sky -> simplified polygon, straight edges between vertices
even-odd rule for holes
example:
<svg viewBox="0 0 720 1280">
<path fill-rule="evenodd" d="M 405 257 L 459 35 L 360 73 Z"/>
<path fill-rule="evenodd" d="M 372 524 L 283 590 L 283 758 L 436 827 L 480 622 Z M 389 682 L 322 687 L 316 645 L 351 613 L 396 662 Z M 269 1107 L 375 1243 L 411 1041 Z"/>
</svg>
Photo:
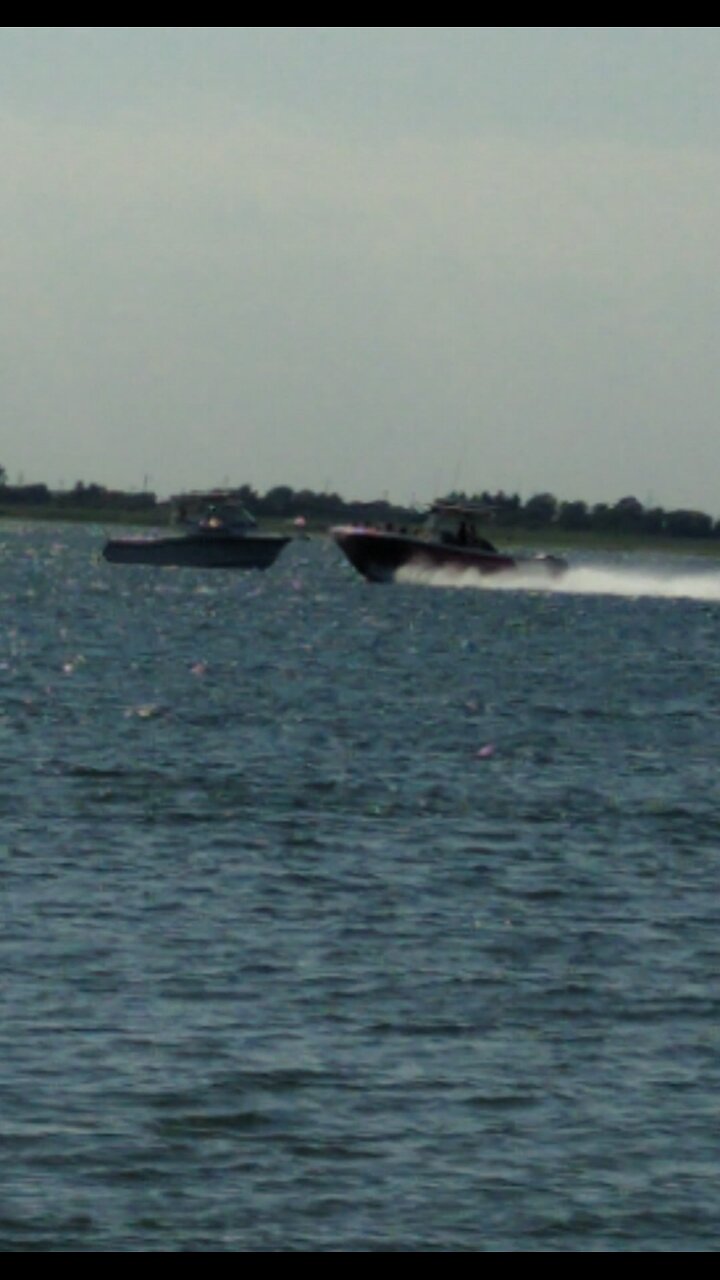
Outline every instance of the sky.
<svg viewBox="0 0 720 1280">
<path fill-rule="evenodd" d="M 362 499 L 426 502 L 453 489 L 612 502 L 631 495 L 647 505 L 720 511 L 720 27 L 2 27 L 0 31 L 0 372 L 0 462 L 11 481 L 71 488 L 78 480 L 169 495 L 184 489 L 248 483 L 261 493 L 281 484 Z"/>
</svg>

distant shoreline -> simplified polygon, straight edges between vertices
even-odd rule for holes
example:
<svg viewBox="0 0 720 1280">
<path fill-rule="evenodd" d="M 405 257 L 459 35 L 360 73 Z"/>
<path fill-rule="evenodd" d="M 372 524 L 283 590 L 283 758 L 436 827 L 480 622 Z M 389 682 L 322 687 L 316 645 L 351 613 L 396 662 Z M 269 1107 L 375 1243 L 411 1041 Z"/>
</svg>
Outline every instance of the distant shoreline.
<svg viewBox="0 0 720 1280">
<path fill-rule="evenodd" d="M 26 504 L 0 505 L 0 521 L 51 523 L 84 523 L 106 525 L 116 525 L 164 527 L 170 524 L 170 508 L 158 505 L 146 509 L 140 508 L 135 509 L 106 506 L 93 508 L 85 506 L 81 507 L 44 503 L 42 504 Z"/>
<path fill-rule="evenodd" d="M 673 537 L 654 534 L 637 534 L 590 531 L 572 531 L 556 528 L 505 528 L 494 526 L 489 534 L 500 548 L 514 549 L 523 548 L 574 551 L 683 554 L 720 559 L 720 542 L 717 538 Z M 129 527 L 164 528 L 171 524 L 170 508 L 156 506 L 148 510 L 54 506 L 43 504 L 4 507 L 0 504 L 0 521 L 14 524 L 25 523 L 92 524 L 100 527 L 125 525 Z M 291 519 L 260 519 L 261 526 L 286 532 L 292 524 Z M 329 523 L 308 521 L 304 531 L 309 536 L 325 536 Z"/>
</svg>

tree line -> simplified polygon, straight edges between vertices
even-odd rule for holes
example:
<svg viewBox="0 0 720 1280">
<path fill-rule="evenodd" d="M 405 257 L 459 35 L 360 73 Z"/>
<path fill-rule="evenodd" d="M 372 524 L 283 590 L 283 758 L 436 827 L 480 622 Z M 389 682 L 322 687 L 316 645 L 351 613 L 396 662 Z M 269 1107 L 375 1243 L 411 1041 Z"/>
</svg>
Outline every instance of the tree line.
<svg viewBox="0 0 720 1280">
<path fill-rule="evenodd" d="M 666 510 L 658 506 L 645 507 L 635 496 L 627 496 L 614 503 L 589 504 L 583 500 L 564 501 L 549 492 L 538 493 L 523 502 L 519 495 L 486 490 L 479 493 L 452 491 L 441 500 L 483 507 L 494 526 L 511 529 L 554 529 L 575 533 L 585 532 L 696 538 L 720 538 L 720 522 L 703 511 L 688 509 Z M 421 520 L 425 509 L 414 505 L 398 505 L 385 498 L 368 501 L 346 500 L 337 493 L 320 492 L 278 484 L 263 494 L 247 483 L 227 491 L 260 519 L 287 520 L 302 518 L 319 525 L 341 521 L 373 523 L 415 523 Z M 4 467 L 0 466 L 0 504 L 4 507 L 51 507 L 58 510 L 135 510 L 165 518 L 171 506 L 182 502 L 187 495 L 180 494 L 168 501 L 158 499 L 155 493 L 111 489 L 99 484 L 79 481 L 71 488 L 57 491 L 42 483 L 11 485 Z"/>
<path fill-rule="evenodd" d="M 631 535 L 650 535 L 704 538 L 720 537 L 720 521 L 701 511 L 690 509 L 664 509 L 658 506 L 645 507 L 635 496 L 623 497 L 614 504 L 602 503 L 591 505 L 582 500 L 560 501 L 551 493 L 536 494 L 524 503 L 515 495 L 485 492 L 474 499 L 492 510 L 495 523 L 508 527 L 537 528 L 555 528 L 572 532 L 608 532 Z"/>
</svg>

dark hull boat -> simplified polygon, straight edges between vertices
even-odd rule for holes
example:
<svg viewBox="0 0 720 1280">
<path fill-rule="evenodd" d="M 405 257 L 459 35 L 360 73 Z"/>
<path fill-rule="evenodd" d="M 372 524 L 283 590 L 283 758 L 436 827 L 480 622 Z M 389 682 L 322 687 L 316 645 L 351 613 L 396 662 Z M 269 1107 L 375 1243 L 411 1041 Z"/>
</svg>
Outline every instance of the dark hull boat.
<svg viewBox="0 0 720 1280">
<path fill-rule="evenodd" d="M 209 538 L 202 536 L 187 535 L 183 537 L 129 537 L 110 540 L 103 549 L 103 557 L 112 563 L 204 568 L 265 569 L 272 565 L 290 538 L 285 537 L 253 535 Z"/>
<path fill-rule="evenodd" d="M 255 569 L 263 570 L 272 565 L 291 538 L 277 534 L 263 534 L 257 531 L 256 522 L 247 512 L 226 506 L 213 506 L 205 517 L 195 522 L 189 522 L 187 531 L 181 535 L 158 536 L 132 536 L 108 540 L 103 550 L 103 557 L 111 563 L 198 568 Z"/>
<path fill-rule="evenodd" d="M 459 574 L 469 570 L 485 575 L 516 573 L 547 581 L 557 577 L 567 569 L 567 563 L 558 557 L 547 555 L 515 556 L 498 550 L 485 538 L 477 534 L 474 521 L 478 513 L 471 507 L 438 503 L 433 506 L 424 528 L 413 534 L 402 530 L 344 526 L 333 528 L 330 533 L 354 568 L 372 582 L 391 582 L 404 568 L 426 573 L 441 570 Z"/>
</svg>

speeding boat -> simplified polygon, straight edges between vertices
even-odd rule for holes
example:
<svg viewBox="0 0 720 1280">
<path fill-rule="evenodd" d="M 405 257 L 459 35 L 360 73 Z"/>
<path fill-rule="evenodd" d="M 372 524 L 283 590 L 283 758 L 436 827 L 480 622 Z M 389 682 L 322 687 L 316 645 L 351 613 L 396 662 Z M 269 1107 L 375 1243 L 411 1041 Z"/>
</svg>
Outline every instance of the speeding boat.
<svg viewBox="0 0 720 1280">
<path fill-rule="evenodd" d="M 466 504 L 436 502 L 432 506 L 422 527 L 413 531 L 388 525 L 379 528 L 371 526 L 338 526 L 331 529 L 331 536 L 357 571 L 372 582 L 394 581 L 403 570 L 424 572 L 447 570 L 458 574 L 470 570 L 483 575 L 515 573 L 547 580 L 555 578 L 566 570 L 567 562 L 553 555 L 516 555 L 500 551 L 485 537 L 478 533 L 477 525 L 488 509 Z"/>
<path fill-rule="evenodd" d="M 199 518 L 190 518 L 183 507 L 178 520 L 185 527 L 183 533 L 164 536 L 130 536 L 108 540 L 103 549 L 103 557 L 112 563 L 201 568 L 252 569 L 268 569 L 292 537 L 278 534 L 261 533 L 254 518 L 242 505 L 228 501 L 211 503 Z"/>
</svg>

